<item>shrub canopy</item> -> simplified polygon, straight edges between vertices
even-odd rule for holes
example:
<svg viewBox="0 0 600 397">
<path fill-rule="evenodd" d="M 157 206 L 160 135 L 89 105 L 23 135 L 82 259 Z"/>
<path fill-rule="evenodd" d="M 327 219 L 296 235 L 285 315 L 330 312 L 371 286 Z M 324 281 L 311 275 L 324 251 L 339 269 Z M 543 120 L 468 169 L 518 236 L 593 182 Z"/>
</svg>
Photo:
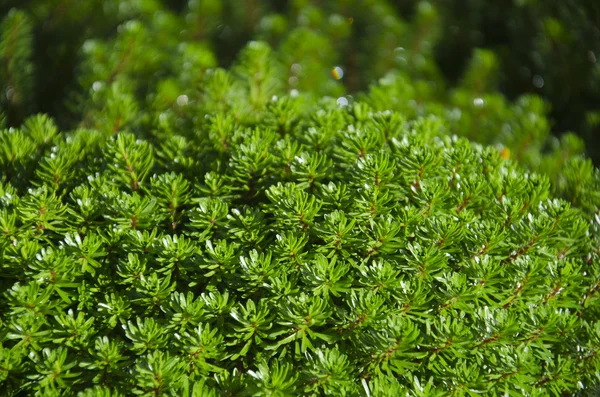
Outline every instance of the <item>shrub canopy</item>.
<svg viewBox="0 0 600 397">
<path fill-rule="evenodd" d="M 104 10 L 120 23 L 114 36 L 85 40 L 77 65 L 78 87 L 67 89 L 70 100 L 55 117 L 35 113 L 30 14 L 14 10 L 4 18 L 3 44 L 7 90 L 0 144 L 0 387 L 6 395 L 71 396 L 169 395 L 176 396 L 337 396 L 598 395 L 600 391 L 600 176 L 590 161 L 581 157 L 583 142 L 573 135 L 552 139 L 545 101 L 529 94 L 512 102 L 486 85 L 496 60 L 493 52 L 476 51 L 460 85 L 446 89 L 425 43 L 435 38 L 435 30 L 415 30 L 434 21 L 435 9 L 423 2 L 412 20 L 412 47 L 391 49 L 410 66 L 380 69 L 388 73 L 359 94 L 349 95 L 341 81 L 351 78 L 327 50 L 335 37 L 362 17 L 320 20 L 318 7 L 274 49 L 268 42 L 286 20 L 272 15 L 259 24 L 262 41 L 249 41 L 228 70 L 220 67 L 206 35 L 216 30 L 210 17 L 221 2 L 190 2 L 183 16 L 150 1 L 124 2 L 115 11 L 107 0 Z M 408 29 L 392 18 L 386 22 L 390 31 Z M 383 52 L 386 40 L 373 42 Z"/>
</svg>

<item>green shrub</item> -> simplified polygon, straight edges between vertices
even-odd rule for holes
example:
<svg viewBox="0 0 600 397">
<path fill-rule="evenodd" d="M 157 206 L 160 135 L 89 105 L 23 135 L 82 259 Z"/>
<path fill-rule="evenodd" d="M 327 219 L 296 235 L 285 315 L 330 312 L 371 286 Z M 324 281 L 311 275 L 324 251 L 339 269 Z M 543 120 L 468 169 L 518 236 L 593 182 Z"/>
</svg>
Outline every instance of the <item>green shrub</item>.
<svg viewBox="0 0 600 397">
<path fill-rule="evenodd" d="M 52 120 L 40 115 L 27 120 L 21 128 L 1 132 L 3 175 L 0 223 L 2 227 L 2 378 L 6 393 L 71 394 L 79 390 L 86 395 L 127 394 L 376 395 L 407 393 L 415 395 L 483 393 L 530 395 L 597 392 L 599 317 L 598 217 L 591 221 L 563 200 L 551 199 L 549 178 L 524 171 L 493 148 L 479 146 L 443 133 L 452 123 L 436 115 L 407 121 L 401 113 L 374 110 L 361 102 L 346 106 L 332 98 L 315 101 L 303 95 L 271 97 L 274 83 L 220 70 L 207 74 L 205 98 L 195 103 L 179 99 L 180 114 L 162 113 L 155 131 L 145 138 L 138 138 L 106 108 L 94 117 L 108 116 L 107 125 L 58 134 Z M 268 46 L 253 42 L 243 54 L 239 68 L 271 70 Z M 121 95 L 115 87 L 106 97 L 118 102 Z M 120 105 L 115 111 L 130 112 L 132 108 Z M 199 128 L 176 128 L 191 123 Z"/>
<path fill-rule="evenodd" d="M 50 2 L 34 1 L 29 13 L 14 10 L 5 18 L 2 38 L 12 45 L 2 44 L 3 88 L 14 90 L 4 99 L 0 151 L 0 389 L 7 396 L 231 395 L 272 396 L 598 395 L 600 391 L 600 174 L 584 156 L 583 142 L 573 134 L 552 138 L 547 103 L 530 94 L 511 101 L 494 90 L 498 67 L 495 53 L 476 51 L 459 85 L 448 88 L 433 59 L 433 42 L 439 39 L 436 9 L 422 2 L 410 23 L 390 16 L 361 43 L 366 54 L 382 53 L 364 72 L 340 63 L 344 75 L 330 72 L 350 46 L 351 27 L 392 14 L 386 2 L 379 2 L 349 22 L 341 12 L 325 19 L 323 9 L 292 1 L 291 19 L 261 9 L 255 14 L 227 8 L 234 2 L 191 2 L 179 12 L 170 11 L 158 1 L 90 1 L 81 12 L 89 17 L 89 29 L 70 46 L 81 47 L 75 67 L 76 84 L 64 87 L 66 100 L 52 116 L 33 113 L 41 103 L 34 81 L 42 69 L 33 57 L 31 34 Z M 230 56 L 214 43 L 238 41 L 250 28 L 264 41 L 249 41 L 228 69 L 217 67 Z M 114 35 L 102 35 L 106 22 L 98 21 L 100 9 L 117 27 Z M 366 91 L 354 93 L 351 82 L 378 79 Z M 50 16 L 66 22 L 77 17 L 71 10 Z M 222 18 L 237 28 L 228 30 L 219 25 Z M 370 40 L 383 32 L 386 40 Z"/>
</svg>

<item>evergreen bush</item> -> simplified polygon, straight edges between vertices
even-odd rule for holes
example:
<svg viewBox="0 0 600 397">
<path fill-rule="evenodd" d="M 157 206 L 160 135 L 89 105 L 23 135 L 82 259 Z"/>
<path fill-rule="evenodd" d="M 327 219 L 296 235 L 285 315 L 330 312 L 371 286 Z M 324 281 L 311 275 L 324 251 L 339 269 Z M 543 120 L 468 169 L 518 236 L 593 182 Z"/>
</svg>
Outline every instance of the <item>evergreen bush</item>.
<svg viewBox="0 0 600 397">
<path fill-rule="evenodd" d="M 192 1 L 174 10 L 157 1 L 90 1 L 80 8 L 40 0 L 7 14 L 2 24 L 2 125 L 0 146 L 0 391 L 6 396 L 219 396 L 335 396 L 600 395 L 600 176 L 577 135 L 552 136 L 548 102 L 531 94 L 511 101 L 497 91 L 498 57 L 491 50 L 476 50 L 458 85 L 448 85 L 435 61 L 434 45 L 442 36 L 436 7 L 421 1 L 410 20 L 400 20 L 389 3 L 375 0 L 363 13 L 352 0 L 320 8 L 303 1 L 292 2 L 288 10 L 269 3 Z M 40 87 L 54 84 L 40 77 L 48 65 L 51 77 L 66 58 L 73 62 L 76 80 L 62 87 L 51 116 L 35 112 L 47 106 Z M 49 58 L 34 51 L 38 31 L 55 33 Z M 236 44 L 250 33 L 258 39 L 245 44 L 229 68 L 218 67 L 234 56 L 218 43 Z M 355 28 L 366 33 L 359 52 L 352 49 Z M 79 38 L 59 39 L 88 20 Z M 373 80 L 363 92 L 354 90 Z"/>
</svg>

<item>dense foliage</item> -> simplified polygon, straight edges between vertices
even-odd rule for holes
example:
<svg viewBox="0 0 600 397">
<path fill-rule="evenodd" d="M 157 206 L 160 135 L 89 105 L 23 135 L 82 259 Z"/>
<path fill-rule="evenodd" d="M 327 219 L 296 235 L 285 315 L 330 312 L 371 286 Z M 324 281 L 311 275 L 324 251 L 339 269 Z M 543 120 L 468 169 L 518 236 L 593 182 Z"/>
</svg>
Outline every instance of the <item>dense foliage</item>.
<svg viewBox="0 0 600 397">
<path fill-rule="evenodd" d="M 94 1 L 71 7 L 61 1 L 40 0 L 10 11 L 3 20 L 0 53 L 3 90 L 0 142 L 0 386 L 3 395 L 73 396 L 167 395 L 180 396 L 274 396 L 599 395 L 600 384 L 600 174 L 584 154 L 583 141 L 572 133 L 553 138 L 548 104 L 534 94 L 511 100 L 496 91 L 498 55 L 487 50 L 475 50 L 458 84 L 449 86 L 435 60 L 434 44 L 444 38 L 435 6 L 421 1 L 409 21 L 399 19 L 393 7 L 381 0 L 359 14 L 356 1 L 337 2 L 329 9 L 291 1 L 289 8 L 249 2 L 191 1 L 174 10 L 157 1 Z M 75 81 L 62 87 L 52 116 L 34 113 L 45 106 L 42 91 L 53 85 L 52 78 L 40 78 L 46 65 L 51 77 L 76 50 Z M 33 39 L 39 30 L 57 35 L 46 55 L 36 53 Z M 239 42 L 250 33 L 260 40 L 247 43 L 236 57 L 218 44 Z M 81 35 L 65 37 L 83 20 L 86 26 Z M 354 52 L 355 32 L 367 32 Z M 231 68 L 217 67 L 229 58 Z"/>
</svg>

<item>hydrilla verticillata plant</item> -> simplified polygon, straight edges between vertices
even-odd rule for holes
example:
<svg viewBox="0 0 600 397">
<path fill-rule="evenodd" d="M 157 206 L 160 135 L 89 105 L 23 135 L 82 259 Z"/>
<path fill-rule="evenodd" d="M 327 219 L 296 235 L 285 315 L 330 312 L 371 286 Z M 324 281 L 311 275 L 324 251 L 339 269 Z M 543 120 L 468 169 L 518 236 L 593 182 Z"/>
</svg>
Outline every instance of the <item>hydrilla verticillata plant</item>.
<svg viewBox="0 0 600 397">
<path fill-rule="evenodd" d="M 55 118 L 30 113 L 32 70 L 31 52 L 27 51 L 32 23 L 26 13 L 15 11 L 5 18 L 3 36 L 21 50 L 0 52 L 9 65 L 11 96 L 2 105 L 9 127 L 0 131 L 0 390 L 7 396 L 159 396 L 338 396 L 597 395 L 600 391 L 600 233 L 598 171 L 584 157 L 581 141 L 573 135 L 551 139 L 546 103 L 531 95 L 512 102 L 493 90 L 494 53 L 477 51 L 459 87 L 446 89 L 430 53 L 437 13 L 432 6 L 422 2 L 410 26 L 392 18 L 385 22 L 391 33 L 413 32 L 396 66 L 383 57 L 364 75 L 388 73 L 360 95 L 344 95 L 345 87 L 329 72 L 338 53 L 319 52 L 307 40 L 347 47 L 348 27 L 387 11 L 377 7 L 352 21 L 339 17 L 322 20 L 319 7 L 307 8 L 296 18 L 301 26 L 285 34 L 286 17 L 232 14 L 227 17 L 256 27 L 263 41 L 252 41 L 243 48 L 230 69 L 218 68 L 209 36 L 218 29 L 210 15 L 225 15 L 218 2 L 190 2 L 182 17 L 154 2 L 124 2 L 114 10 L 108 0 L 103 10 L 120 24 L 112 38 L 95 37 L 82 43 L 77 72 L 79 86 L 69 88 L 68 111 Z M 394 35 L 376 45 L 379 52 L 399 46 Z M 60 126 L 70 118 L 78 119 L 71 129 Z M 99 27 L 90 22 L 89 36 Z"/>
</svg>

